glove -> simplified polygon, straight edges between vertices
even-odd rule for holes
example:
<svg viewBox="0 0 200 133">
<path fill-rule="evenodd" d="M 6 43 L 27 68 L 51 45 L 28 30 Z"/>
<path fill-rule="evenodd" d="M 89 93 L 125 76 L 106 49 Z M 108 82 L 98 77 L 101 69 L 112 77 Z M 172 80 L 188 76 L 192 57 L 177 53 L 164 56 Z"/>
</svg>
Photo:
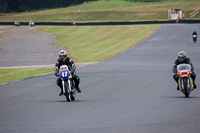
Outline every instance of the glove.
<svg viewBox="0 0 200 133">
<path fill-rule="evenodd" d="M 59 72 L 57 67 L 54 68 L 55 74 L 58 78 L 59 75 Z"/>
<path fill-rule="evenodd" d="M 55 72 L 55 76 L 58 77 L 59 75 L 59 73 L 57 72 Z"/>
<path fill-rule="evenodd" d="M 74 73 L 75 71 L 75 69 L 71 69 L 71 72 Z"/>
</svg>

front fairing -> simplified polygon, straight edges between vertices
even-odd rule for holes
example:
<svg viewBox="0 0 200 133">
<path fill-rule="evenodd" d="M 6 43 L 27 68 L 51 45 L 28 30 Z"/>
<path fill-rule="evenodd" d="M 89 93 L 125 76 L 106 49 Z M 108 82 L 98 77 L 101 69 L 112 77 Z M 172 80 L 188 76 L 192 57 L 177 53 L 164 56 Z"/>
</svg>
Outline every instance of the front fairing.
<svg viewBox="0 0 200 133">
<path fill-rule="evenodd" d="M 71 77 L 71 71 L 70 73 L 69 69 L 67 65 L 62 65 L 60 68 L 59 75 L 61 79 L 66 81 L 67 80 Z"/>
<path fill-rule="evenodd" d="M 68 79 L 70 75 L 69 71 L 60 71 L 60 78 L 64 80 L 68 80 Z"/>
<path fill-rule="evenodd" d="M 189 64 L 181 64 L 177 66 L 177 73 L 180 79 L 181 78 L 190 77 L 191 73 L 191 65 Z"/>
</svg>

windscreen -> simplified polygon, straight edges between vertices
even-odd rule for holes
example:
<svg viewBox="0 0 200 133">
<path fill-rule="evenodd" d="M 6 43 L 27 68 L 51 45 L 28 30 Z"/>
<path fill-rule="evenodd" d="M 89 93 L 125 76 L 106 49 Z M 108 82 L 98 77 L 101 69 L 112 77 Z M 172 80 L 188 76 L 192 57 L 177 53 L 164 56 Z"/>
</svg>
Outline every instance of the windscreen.
<svg viewBox="0 0 200 133">
<path fill-rule="evenodd" d="M 177 66 L 177 70 L 179 71 L 184 70 L 191 70 L 191 65 L 189 64 L 181 64 Z"/>
</svg>

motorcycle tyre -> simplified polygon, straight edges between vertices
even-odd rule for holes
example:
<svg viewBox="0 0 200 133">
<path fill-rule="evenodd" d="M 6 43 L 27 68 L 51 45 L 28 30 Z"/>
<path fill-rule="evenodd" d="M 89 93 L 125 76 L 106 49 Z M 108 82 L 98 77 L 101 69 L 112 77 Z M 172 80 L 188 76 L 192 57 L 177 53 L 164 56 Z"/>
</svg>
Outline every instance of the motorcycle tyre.
<svg viewBox="0 0 200 133">
<path fill-rule="evenodd" d="M 188 80 L 187 79 L 183 79 L 184 90 L 185 92 L 185 97 L 188 98 L 189 96 L 188 89 L 187 91 Z"/>
<path fill-rule="evenodd" d="M 68 85 L 69 84 L 65 83 L 65 94 L 67 102 L 70 102 L 71 101 L 71 97 L 69 92 L 68 91 Z"/>
</svg>

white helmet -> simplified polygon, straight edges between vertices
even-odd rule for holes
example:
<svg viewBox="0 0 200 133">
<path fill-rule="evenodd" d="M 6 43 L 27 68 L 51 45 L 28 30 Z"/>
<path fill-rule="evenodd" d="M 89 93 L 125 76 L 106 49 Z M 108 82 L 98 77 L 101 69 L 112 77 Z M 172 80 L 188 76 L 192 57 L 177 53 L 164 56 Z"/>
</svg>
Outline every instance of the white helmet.
<svg viewBox="0 0 200 133">
<path fill-rule="evenodd" d="M 63 50 L 59 51 L 59 59 L 63 61 L 66 57 L 67 59 L 67 51 Z"/>
</svg>

